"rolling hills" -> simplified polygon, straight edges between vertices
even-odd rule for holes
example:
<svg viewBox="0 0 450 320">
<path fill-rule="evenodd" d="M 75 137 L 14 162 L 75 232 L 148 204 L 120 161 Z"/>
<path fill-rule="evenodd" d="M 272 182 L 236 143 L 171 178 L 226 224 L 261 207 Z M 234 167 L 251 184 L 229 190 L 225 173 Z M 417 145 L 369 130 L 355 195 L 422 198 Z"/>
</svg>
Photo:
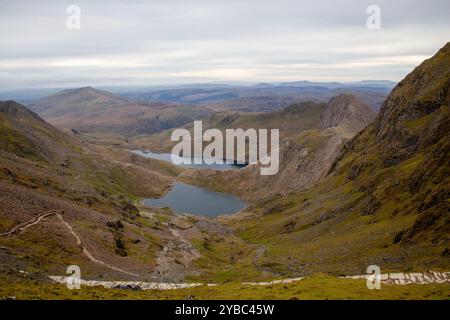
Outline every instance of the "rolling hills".
<svg viewBox="0 0 450 320">
<path fill-rule="evenodd" d="M 91 87 L 85 87 L 76 89 L 70 89 L 52 94 L 31 104 L 30 108 L 52 124 L 61 129 L 68 130 L 72 129 L 85 133 L 104 133 L 115 134 L 128 137 L 140 134 L 152 134 L 170 128 L 176 127 L 211 114 L 211 111 L 204 107 L 184 105 L 176 105 L 164 103 L 138 103 L 129 101 L 124 98 L 106 91 L 95 89 Z"/>
<path fill-rule="evenodd" d="M 254 85 L 215 84 L 182 85 L 163 88 L 143 89 L 132 92 L 124 91 L 120 94 L 133 100 L 147 102 L 155 101 L 203 105 L 218 111 L 259 112 L 272 112 L 294 103 L 310 101 L 319 103 L 326 102 L 333 97 L 342 94 L 352 94 L 365 103 L 372 107 L 374 111 L 378 111 L 380 106 L 395 83 L 388 81 L 363 81 L 350 83 L 295 81 L 280 83 L 262 83 Z"/>
</svg>

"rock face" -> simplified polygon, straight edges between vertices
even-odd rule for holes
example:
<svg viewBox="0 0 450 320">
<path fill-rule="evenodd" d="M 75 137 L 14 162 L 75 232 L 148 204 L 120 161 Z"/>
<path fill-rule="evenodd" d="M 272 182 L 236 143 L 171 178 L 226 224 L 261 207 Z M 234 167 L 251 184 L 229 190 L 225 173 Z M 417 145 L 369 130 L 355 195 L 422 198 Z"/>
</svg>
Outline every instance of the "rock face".
<svg viewBox="0 0 450 320">
<path fill-rule="evenodd" d="M 436 55 L 422 63 L 394 88 L 374 121 L 344 145 L 342 153 L 336 156 L 329 173 L 315 185 L 300 192 L 271 197 L 259 202 L 254 215 L 244 227 L 242 232 L 254 236 L 250 240 L 263 243 L 268 241 L 277 242 L 276 248 L 267 251 L 267 256 L 277 260 L 302 259 L 311 271 L 324 271 L 350 274 L 374 264 L 384 269 L 397 270 L 428 270 L 432 268 L 447 269 L 449 265 L 450 223 L 450 44 L 446 44 Z M 322 117 L 322 124 L 333 125 L 344 117 L 335 114 Z M 260 213 L 272 215 L 262 218 Z"/>
<path fill-rule="evenodd" d="M 334 97 L 329 101 L 328 106 L 322 114 L 320 120 L 319 129 L 325 129 L 335 127 L 339 127 L 343 129 L 351 136 L 365 128 L 369 123 L 373 121 L 376 115 L 374 111 L 368 106 L 353 96 L 348 94 L 341 94 L 340 96 Z"/>
<path fill-rule="evenodd" d="M 379 182 L 367 180 L 355 179 L 360 183 L 370 188 L 372 197 L 376 199 L 381 209 L 392 196 L 386 188 L 395 193 L 407 192 L 411 195 L 402 205 L 409 207 L 409 213 L 420 212 L 415 224 L 402 236 L 402 242 L 414 239 L 421 240 L 420 234 L 429 236 L 434 228 L 434 238 L 448 239 L 449 223 L 448 217 L 450 192 L 449 176 L 450 170 L 449 160 L 450 140 L 450 43 L 439 50 L 437 54 L 420 65 L 396 86 L 382 107 L 374 123 L 359 136 L 349 143 L 346 157 L 356 157 L 352 167 L 364 167 L 364 171 L 374 173 L 389 170 L 398 175 L 398 179 L 386 179 L 382 190 Z M 376 155 L 370 161 L 368 155 Z M 403 173 L 400 177 L 399 172 Z"/>
<path fill-rule="evenodd" d="M 373 120 L 375 115 L 371 108 L 353 96 L 346 94 L 331 99 L 328 104 L 321 104 L 307 103 L 290 106 L 279 112 L 253 116 L 256 120 L 238 115 L 231 115 L 219 121 L 219 128 L 224 125 L 224 121 L 229 128 L 243 128 L 259 126 L 280 129 L 280 168 L 278 174 L 271 176 L 261 176 L 259 166 L 255 165 L 238 170 L 221 173 L 199 172 L 200 171 L 186 173 L 182 178 L 197 183 L 202 183 L 213 188 L 217 186 L 208 184 L 214 181 L 221 181 L 217 184 L 233 187 L 227 192 L 234 192 L 252 202 L 277 194 L 285 194 L 306 189 L 314 185 L 327 175 L 339 155 L 344 144 Z"/>
<path fill-rule="evenodd" d="M 397 159 L 403 159 L 435 143 L 445 136 L 449 135 L 449 125 L 448 108 L 450 104 L 450 42 L 433 57 L 425 61 L 397 85 L 384 104 L 374 124 L 374 133 L 378 142 L 389 148 L 388 152 L 392 154 L 397 153 Z"/>
<path fill-rule="evenodd" d="M 0 101 L 0 112 L 6 115 L 11 118 L 15 118 L 26 117 L 31 118 L 37 120 L 43 121 L 43 120 L 39 118 L 39 116 L 22 105 L 14 101 L 10 100 L 8 101 Z"/>
<path fill-rule="evenodd" d="M 2 138 L 2 144 L 0 144 L 0 149 L 21 156 L 32 159 L 39 159 L 51 162 L 63 161 L 64 157 L 63 153 L 63 149 L 72 142 L 70 138 L 43 120 L 35 113 L 29 110 L 24 106 L 13 101 L 4 101 L 0 103 L 0 135 Z"/>
</svg>

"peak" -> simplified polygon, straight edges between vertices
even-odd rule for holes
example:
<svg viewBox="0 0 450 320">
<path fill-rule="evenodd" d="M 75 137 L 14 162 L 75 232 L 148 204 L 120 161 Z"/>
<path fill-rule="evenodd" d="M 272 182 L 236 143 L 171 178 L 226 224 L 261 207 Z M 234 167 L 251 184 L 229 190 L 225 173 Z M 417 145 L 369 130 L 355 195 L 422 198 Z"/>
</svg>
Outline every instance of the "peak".
<svg viewBox="0 0 450 320">
<path fill-rule="evenodd" d="M 332 97 L 329 102 L 331 105 L 331 103 L 342 102 L 360 101 L 354 95 L 350 94 L 347 94 L 343 93 L 336 96 Z"/>
<path fill-rule="evenodd" d="M 101 91 L 90 86 L 86 86 L 88 87 L 82 87 L 74 90 L 83 91 L 96 91 L 94 92 Z"/>
<path fill-rule="evenodd" d="M 31 111 L 29 109 L 13 100 L 9 100 L 7 101 L 0 101 L 0 112 L 3 113 L 12 118 L 27 117 L 33 118 L 36 119 L 40 119 L 38 115 Z"/>
<path fill-rule="evenodd" d="M 332 98 L 331 98 L 321 116 L 319 128 L 324 129 L 334 127 L 346 128 L 350 135 L 355 134 L 367 125 L 375 118 L 375 114 L 370 107 L 351 94 L 341 94 Z"/>
<path fill-rule="evenodd" d="M 75 88 L 67 89 L 60 92 L 63 93 L 73 93 L 90 92 L 101 92 L 101 91 L 92 87 L 88 86 L 86 87 Z"/>
<path fill-rule="evenodd" d="M 60 99 L 67 99 L 65 98 L 74 99 L 82 99 L 97 98 L 99 97 L 120 102 L 125 102 L 125 99 L 112 93 L 108 91 L 101 90 L 90 86 L 85 87 L 75 88 L 70 89 L 66 89 L 48 96 L 42 99 L 44 101 L 55 98 Z"/>
<path fill-rule="evenodd" d="M 449 42 L 443 46 L 439 51 L 441 51 L 450 52 L 450 42 Z"/>
<path fill-rule="evenodd" d="M 432 57 L 424 61 L 402 80 L 393 90 L 383 105 L 375 123 L 375 129 L 379 141 L 390 141 L 402 136 L 406 137 L 411 135 L 411 131 L 408 127 L 408 123 L 416 123 L 416 127 L 421 122 L 415 121 L 421 118 L 431 119 L 431 114 L 438 113 L 442 106 L 448 106 L 450 99 L 450 43 L 448 43 Z M 424 124 L 429 122 L 423 121 Z"/>
<path fill-rule="evenodd" d="M 374 113 L 372 109 L 358 98 L 351 94 L 339 94 L 339 95 L 331 98 L 328 104 L 329 109 L 335 109 L 335 111 L 341 110 L 354 111 L 362 111 L 370 114 Z"/>
</svg>

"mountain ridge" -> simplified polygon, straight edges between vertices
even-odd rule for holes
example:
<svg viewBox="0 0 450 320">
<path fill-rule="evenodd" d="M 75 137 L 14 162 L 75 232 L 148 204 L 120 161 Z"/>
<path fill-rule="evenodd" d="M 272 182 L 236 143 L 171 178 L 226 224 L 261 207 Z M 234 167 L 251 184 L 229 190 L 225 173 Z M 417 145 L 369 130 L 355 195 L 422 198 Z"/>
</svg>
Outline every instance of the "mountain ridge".
<svg viewBox="0 0 450 320">
<path fill-rule="evenodd" d="M 252 214 L 231 219 L 241 236 L 255 244 L 278 244 L 267 251 L 267 260 L 279 261 L 277 267 L 287 271 L 283 266 L 295 259 L 311 272 L 350 273 L 363 273 L 367 266 L 375 264 L 386 270 L 428 270 L 432 268 L 445 269 L 449 266 L 450 221 L 448 213 L 450 209 L 450 156 L 449 111 L 450 44 L 446 44 L 436 55 L 422 63 L 399 83 L 386 100 L 374 122 L 347 142 L 326 177 L 313 187 L 301 192 L 294 192 L 284 197 L 276 195 L 259 202 Z"/>
<path fill-rule="evenodd" d="M 271 195 L 278 194 L 285 195 L 291 192 L 307 189 L 319 182 L 327 174 L 338 157 L 344 144 L 374 119 L 375 114 L 368 106 L 352 95 L 341 95 L 330 100 L 327 104 L 321 103 L 305 102 L 291 105 L 281 110 L 268 113 L 241 114 L 225 113 L 215 114 L 204 123 L 204 129 L 211 128 L 217 128 L 222 131 L 228 128 L 241 128 L 245 130 L 249 128 L 276 128 L 280 130 L 280 167 L 278 173 L 273 176 L 260 176 L 260 165 L 251 165 L 237 171 L 220 172 L 198 171 L 190 171 L 183 174 L 179 180 L 208 187 L 220 191 L 234 193 L 244 198 L 253 204 Z M 168 141 L 169 137 L 166 132 L 156 138 L 158 142 L 169 148 L 173 144 Z M 144 143 L 145 137 L 132 143 Z M 190 131 L 193 128 L 186 126 Z"/>
</svg>

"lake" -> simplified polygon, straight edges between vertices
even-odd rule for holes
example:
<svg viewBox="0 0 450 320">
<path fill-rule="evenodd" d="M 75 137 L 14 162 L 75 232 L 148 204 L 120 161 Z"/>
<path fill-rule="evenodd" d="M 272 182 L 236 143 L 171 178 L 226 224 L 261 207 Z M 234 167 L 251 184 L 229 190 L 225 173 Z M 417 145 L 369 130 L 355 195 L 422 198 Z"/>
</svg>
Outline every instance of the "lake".
<svg viewBox="0 0 450 320">
<path fill-rule="evenodd" d="M 246 164 L 241 164 L 237 163 L 231 164 L 215 164 L 217 163 L 210 164 L 204 163 L 203 160 L 201 164 L 180 164 L 179 166 L 188 168 L 201 169 L 229 170 L 239 169 L 246 166 Z M 156 153 L 148 151 L 136 150 L 132 150 L 131 152 L 145 157 L 154 159 L 168 162 L 173 163 L 172 158 L 172 154 L 168 153 Z M 195 158 L 181 157 L 177 155 L 173 155 L 177 160 L 186 159 L 190 159 L 192 163 L 194 159 L 201 159 L 199 158 Z"/>
<path fill-rule="evenodd" d="M 158 199 L 144 199 L 143 204 L 154 207 L 169 207 L 177 213 L 188 213 L 206 216 L 217 216 L 223 214 L 228 214 L 237 212 L 246 207 L 246 203 L 234 195 L 211 191 L 205 188 L 190 185 L 178 182 L 176 182 L 168 193 L 164 196 Z"/>
</svg>

